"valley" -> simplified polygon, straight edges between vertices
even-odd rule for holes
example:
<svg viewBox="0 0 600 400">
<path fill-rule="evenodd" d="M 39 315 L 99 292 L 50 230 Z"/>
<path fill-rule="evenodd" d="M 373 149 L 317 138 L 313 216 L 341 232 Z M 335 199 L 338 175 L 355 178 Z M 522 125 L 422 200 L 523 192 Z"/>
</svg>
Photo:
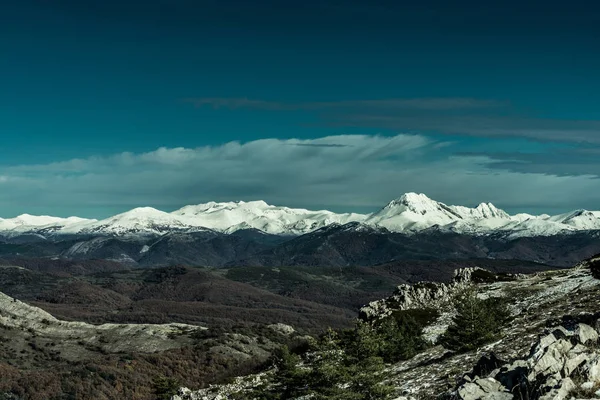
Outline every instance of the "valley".
<svg viewBox="0 0 600 400">
<path fill-rule="evenodd" d="M 358 321 L 381 313 L 397 316 L 406 311 L 392 309 L 409 300 L 423 307 L 414 314 L 425 321 L 445 315 L 438 325 L 424 327 L 423 339 L 434 340 L 448 323 L 449 298 L 427 305 L 433 295 L 426 291 L 433 287 L 444 293 L 453 290 L 457 270 L 482 271 L 472 283 L 489 283 L 484 279 L 519 280 L 516 290 L 507 290 L 519 300 L 529 277 L 537 283 L 547 273 L 570 277 L 571 266 L 600 252 L 600 226 L 597 213 L 584 211 L 558 216 L 510 215 L 488 203 L 474 208 L 446 205 L 410 192 L 373 214 L 339 214 L 271 206 L 263 202 L 212 203 L 185 207 L 171 214 L 144 207 L 103 220 L 25 216 L 0 221 L 0 372 L 4 378 L 0 387 L 0 395 L 10 399 L 169 399 L 179 387 L 224 389 L 228 382 L 269 374 L 283 347 L 305 357 L 328 329 L 351 338 Z M 436 352 L 427 347 L 415 360 L 430 356 L 429 364 L 445 357 L 441 349 Z M 408 359 L 404 361 L 409 379 L 422 368 Z M 435 390 L 444 388 L 441 380 Z"/>
</svg>

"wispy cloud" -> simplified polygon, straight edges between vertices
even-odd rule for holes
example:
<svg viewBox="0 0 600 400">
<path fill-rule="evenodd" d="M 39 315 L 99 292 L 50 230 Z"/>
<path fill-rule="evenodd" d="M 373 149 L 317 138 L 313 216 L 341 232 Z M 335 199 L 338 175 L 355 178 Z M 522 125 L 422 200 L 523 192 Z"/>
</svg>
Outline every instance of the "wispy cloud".
<svg viewBox="0 0 600 400">
<path fill-rule="evenodd" d="M 154 151 L 140 154 L 126 153 L 38 165 L 24 165 L 0 168 L 1 183 L 0 206 L 5 210 L 21 206 L 22 212 L 32 209 L 66 207 L 73 209 L 114 206 L 148 205 L 165 208 L 214 200 L 218 201 L 263 199 L 272 203 L 293 206 L 343 208 L 368 207 L 375 208 L 407 191 L 419 191 L 448 203 L 474 205 L 482 201 L 494 201 L 500 206 L 514 208 L 551 207 L 574 208 L 579 207 L 596 208 L 600 201 L 600 186 L 595 178 L 599 171 L 579 169 L 570 174 L 543 171 L 532 168 L 520 170 L 510 163 L 518 157 L 509 154 L 494 156 L 487 154 L 453 154 L 454 146 L 420 135 L 403 134 L 390 137 L 357 135 L 332 136 L 308 140 L 265 139 L 244 143 L 232 142 L 221 145 L 192 148 L 160 148 Z M 532 164 L 541 162 L 533 159 Z"/>
<path fill-rule="evenodd" d="M 492 151 L 486 152 L 462 152 L 458 154 L 462 156 L 473 157 L 484 156 L 495 162 L 490 164 L 490 168 L 494 169 L 526 173 L 539 173 L 552 174 L 558 176 L 579 176 L 584 175 L 600 177 L 600 160 L 598 156 L 600 152 L 598 148 L 558 148 L 540 152 L 496 152 Z"/>
<path fill-rule="evenodd" d="M 359 114 L 337 115 L 323 115 L 325 123 L 336 126 L 353 127 L 375 127 L 385 129 L 412 130 L 427 132 L 434 132 L 443 134 L 495 138 L 526 138 L 541 141 L 549 141 L 600 144 L 600 121 L 594 120 L 576 120 L 531 118 L 514 115 L 462 115 L 458 116 L 437 114 L 413 116 L 403 115 L 379 115 L 364 113 Z"/>
<path fill-rule="evenodd" d="M 588 143 L 600 144 L 600 120 L 574 120 L 550 118 L 539 118 L 528 116 L 505 101 L 467 98 L 402 98 L 371 100 L 361 100 L 326 102 L 307 102 L 291 103 L 240 98 L 189 98 L 183 100 L 198 107 L 238 109 L 242 108 L 267 111 L 292 111 L 296 110 L 313 111 L 317 122 L 330 126 L 386 129 L 406 132 L 425 133 L 435 132 L 441 134 L 493 138 L 525 138 L 538 141 L 555 142 Z"/>
<path fill-rule="evenodd" d="M 400 98 L 365 100 L 335 101 L 327 102 L 288 102 L 268 101 L 244 98 L 187 98 L 182 100 L 198 107 L 209 106 L 216 108 L 227 108 L 234 109 L 243 108 L 263 110 L 316 110 L 370 109 L 385 110 L 448 110 L 492 108 L 506 106 L 507 102 L 466 98 Z"/>
</svg>

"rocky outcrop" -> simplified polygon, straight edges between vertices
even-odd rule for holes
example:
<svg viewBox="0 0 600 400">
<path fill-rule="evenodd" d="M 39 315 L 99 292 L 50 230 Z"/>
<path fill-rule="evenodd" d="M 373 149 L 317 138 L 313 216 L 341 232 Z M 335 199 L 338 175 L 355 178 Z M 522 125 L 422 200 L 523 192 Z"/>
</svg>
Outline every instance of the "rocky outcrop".
<svg viewBox="0 0 600 400">
<path fill-rule="evenodd" d="M 291 326 L 286 324 L 280 323 L 275 323 L 277 324 L 271 324 L 266 326 L 270 329 L 271 329 L 276 332 L 286 336 L 290 336 L 296 332 L 294 328 Z"/>
<path fill-rule="evenodd" d="M 71 360 L 78 360 L 85 351 L 76 350 L 80 347 L 87 348 L 97 348 L 110 353 L 135 351 L 149 353 L 181 347 L 193 343 L 189 336 L 193 331 L 204 328 L 192 325 L 175 323 L 167 324 L 117 324 L 111 323 L 96 325 L 80 322 L 59 320 L 47 312 L 37 307 L 32 306 L 4 294 L 0 292 L 0 327 L 11 330 L 13 336 L 28 336 L 35 335 L 41 340 L 50 340 L 57 343 L 56 348 L 62 351 L 62 357 Z"/>
<path fill-rule="evenodd" d="M 600 353 L 597 348 L 599 334 L 595 328 L 583 323 L 579 323 L 571 327 L 559 326 L 542 336 L 532 348 L 528 357 L 515 360 L 500 367 L 481 377 L 474 372 L 464 377 L 463 382 L 447 397 L 465 400 L 516 399 L 562 400 L 577 394 L 595 397 L 600 397 Z"/>
<path fill-rule="evenodd" d="M 592 276 L 593 259 L 570 269 L 544 272 L 528 275 L 496 275 L 479 268 L 459 269 L 451 283 L 443 284 L 422 282 L 415 285 L 400 285 L 392 297 L 368 305 L 360 311 L 363 318 L 378 319 L 398 310 L 435 308 L 440 316 L 425 327 L 424 335 L 433 345 L 409 360 L 402 361 L 388 367 L 389 381 L 396 389 L 397 400 L 429 399 L 478 400 L 540 400 L 576 398 L 600 398 L 600 358 L 600 350 L 597 350 L 600 324 L 600 281 Z M 466 353 L 454 353 L 436 344 L 435 339 L 444 332 L 454 312 L 450 302 L 455 291 L 472 283 L 476 284 L 478 295 L 483 298 L 500 297 L 507 299 L 512 315 L 496 341 Z M 179 397 L 186 400 L 204 399 L 218 400 L 235 391 L 235 386 L 213 387 L 210 392 L 193 392 L 200 396 L 215 396 L 219 393 L 222 397 Z M 254 379 L 250 376 L 242 379 Z"/>
<path fill-rule="evenodd" d="M 260 373 L 262 374 L 253 375 L 246 377 L 236 377 L 232 383 L 224 385 L 211 385 L 207 388 L 193 391 L 188 388 L 183 387 L 178 390 L 177 394 L 171 397 L 171 400 L 225 400 L 230 399 L 231 394 L 242 392 L 244 389 L 257 387 L 264 383 L 264 378 L 267 373 Z"/>
<path fill-rule="evenodd" d="M 588 269 L 590 270 L 593 277 L 597 279 L 600 279 L 600 255 L 598 255 L 583 261 L 576 266 L 576 268 L 583 268 Z"/>
<path fill-rule="evenodd" d="M 394 311 L 399 310 L 419 309 L 434 308 L 439 309 L 445 307 L 450 301 L 454 293 L 458 290 L 483 277 L 487 280 L 496 280 L 496 275 L 481 268 L 476 267 L 472 268 L 463 268 L 456 270 L 453 279 L 449 284 L 432 282 L 420 282 L 412 285 L 408 284 L 399 285 L 396 289 L 393 295 L 386 299 L 371 302 L 360 309 L 360 317 L 365 320 L 370 320 L 383 318 L 389 315 Z"/>
</svg>

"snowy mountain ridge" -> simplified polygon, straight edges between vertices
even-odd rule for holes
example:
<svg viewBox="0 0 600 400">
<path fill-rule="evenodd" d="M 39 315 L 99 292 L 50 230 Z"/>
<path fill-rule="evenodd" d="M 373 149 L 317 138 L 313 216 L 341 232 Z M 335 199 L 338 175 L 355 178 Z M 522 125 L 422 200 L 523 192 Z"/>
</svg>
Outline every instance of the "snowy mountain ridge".
<svg viewBox="0 0 600 400">
<path fill-rule="evenodd" d="M 352 222 L 352 230 L 360 230 L 359 225 L 372 228 L 384 228 L 392 232 L 413 233 L 434 229 L 472 235 L 502 234 L 510 238 L 529 236 L 549 236 L 585 230 L 600 230 L 600 211 L 577 210 L 556 216 L 521 214 L 511 215 L 489 203 L 482 203 L 475 207 L 448 205 L 431 199 L 424 194 L 406 193 L 372 214 L 336 213 L 325 210 L 314 211 L 270 205 L 263 201 L 213 202 L 186 206 L 170 213 L 149 207 L 141 207 L 101 220 L 74 217 L 64 218 L 45 216 L 34 216 L 26 214 L 10 219 L 0 219 L 0 235 L 8 237 L 26 234 L 75 235 L 161 235 L 173 232 L 215 231 L 227 234 L 246 229 L 255 229 L 266 233 L 280 235 L 301 235 L 332 225 L 343 225 Z"/>
</svg>

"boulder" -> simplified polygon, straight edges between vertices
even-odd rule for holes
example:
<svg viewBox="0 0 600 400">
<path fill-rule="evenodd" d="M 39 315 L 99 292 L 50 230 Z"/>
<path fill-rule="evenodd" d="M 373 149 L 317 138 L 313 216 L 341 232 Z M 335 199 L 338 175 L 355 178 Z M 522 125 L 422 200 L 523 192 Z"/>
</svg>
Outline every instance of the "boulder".
<svg viewBox="0 0 600 400">
<path fill-rule="evenodd" d="M 271 324 L 266 326 L 274 331 L 287 336 L 291 335 L 295 333 L 295 329 L 291 326 L 286 324 L 280 323 L 275 323 L 277 324 Z"/>
<path fill-rule="evenodd" d="M 482 397 L 482 400 L 513 400 L 514 397 L 513 394 L 506 392 L 492 392 L 494 393 L 489 393 Z"/>
<path fill-rule="evenodd" d="M 561 371 L 565 362 L 565 356 L 566 352 L 562 352 L 561 348 L 567 347 L 560 341 L 564 341 L 562 339 L 549 346 L 543 354 L 536 361 L 535 357 L 532 361 L 532 368 L 529 376 L 529 380 L 533 381 L 537 375 L 545 374 L 550 375 Z"/>
<path fill-rule="evenodd" d="M 572 358 L 567 359 L 564 365 L 563 371 L 563 375 L 566 377 L 570 377 L 577 368 L 583 364 L 588 360 L 588 356 L 589 355 L 581 353 L 583 354 L 579 354 Z"/>
<path fill-rule="evenodd" d="M 539 398 L 541 400 L 562 400 L 566 399 L 571 391 L 577 387 L 574 383 L 570 378 L 564 378 L 559 384 L 557 388 L 554 388 Z"/>
<path fill-rule="evenodd" d="M 501 383 L 496 380 L 493 378 L 481 378 L 483 379 L 478 379 L 473 382 L 478 385 L 484 392 L 489 393 L 501 391 L 505 390 Z"/>
<path fill-rule="evenodd" d="M 483 398 L 486 393 L 478 384 L 472 382 L 468 382 L 461 386 L 458 390 L 458 394 L 460 399 L 465 400 L 478 400 Z"/>
<path fill-rule="evenodd" d="M 595 382 L 600 381 L 600 357 L 598 354 L 594 354 L 588 361 L 584 367 L 584 372 L 589 380 Z"/>
<path fill-rule="evenodd" d="M 600 257 L 596 257 L 586 260 L 588 266 L 590 270 L 593 277 L 597 279 L 600 279 Z"/>
<path fill-rule="evenodd" d="M 587 344 L 588 342 L 595 343 L 598 341 L 599 336 L 595 329 L 590 326 L 586 324 L 580 323 L 576 330 L 576 334 L 581 344 Z"/>
</svg>

